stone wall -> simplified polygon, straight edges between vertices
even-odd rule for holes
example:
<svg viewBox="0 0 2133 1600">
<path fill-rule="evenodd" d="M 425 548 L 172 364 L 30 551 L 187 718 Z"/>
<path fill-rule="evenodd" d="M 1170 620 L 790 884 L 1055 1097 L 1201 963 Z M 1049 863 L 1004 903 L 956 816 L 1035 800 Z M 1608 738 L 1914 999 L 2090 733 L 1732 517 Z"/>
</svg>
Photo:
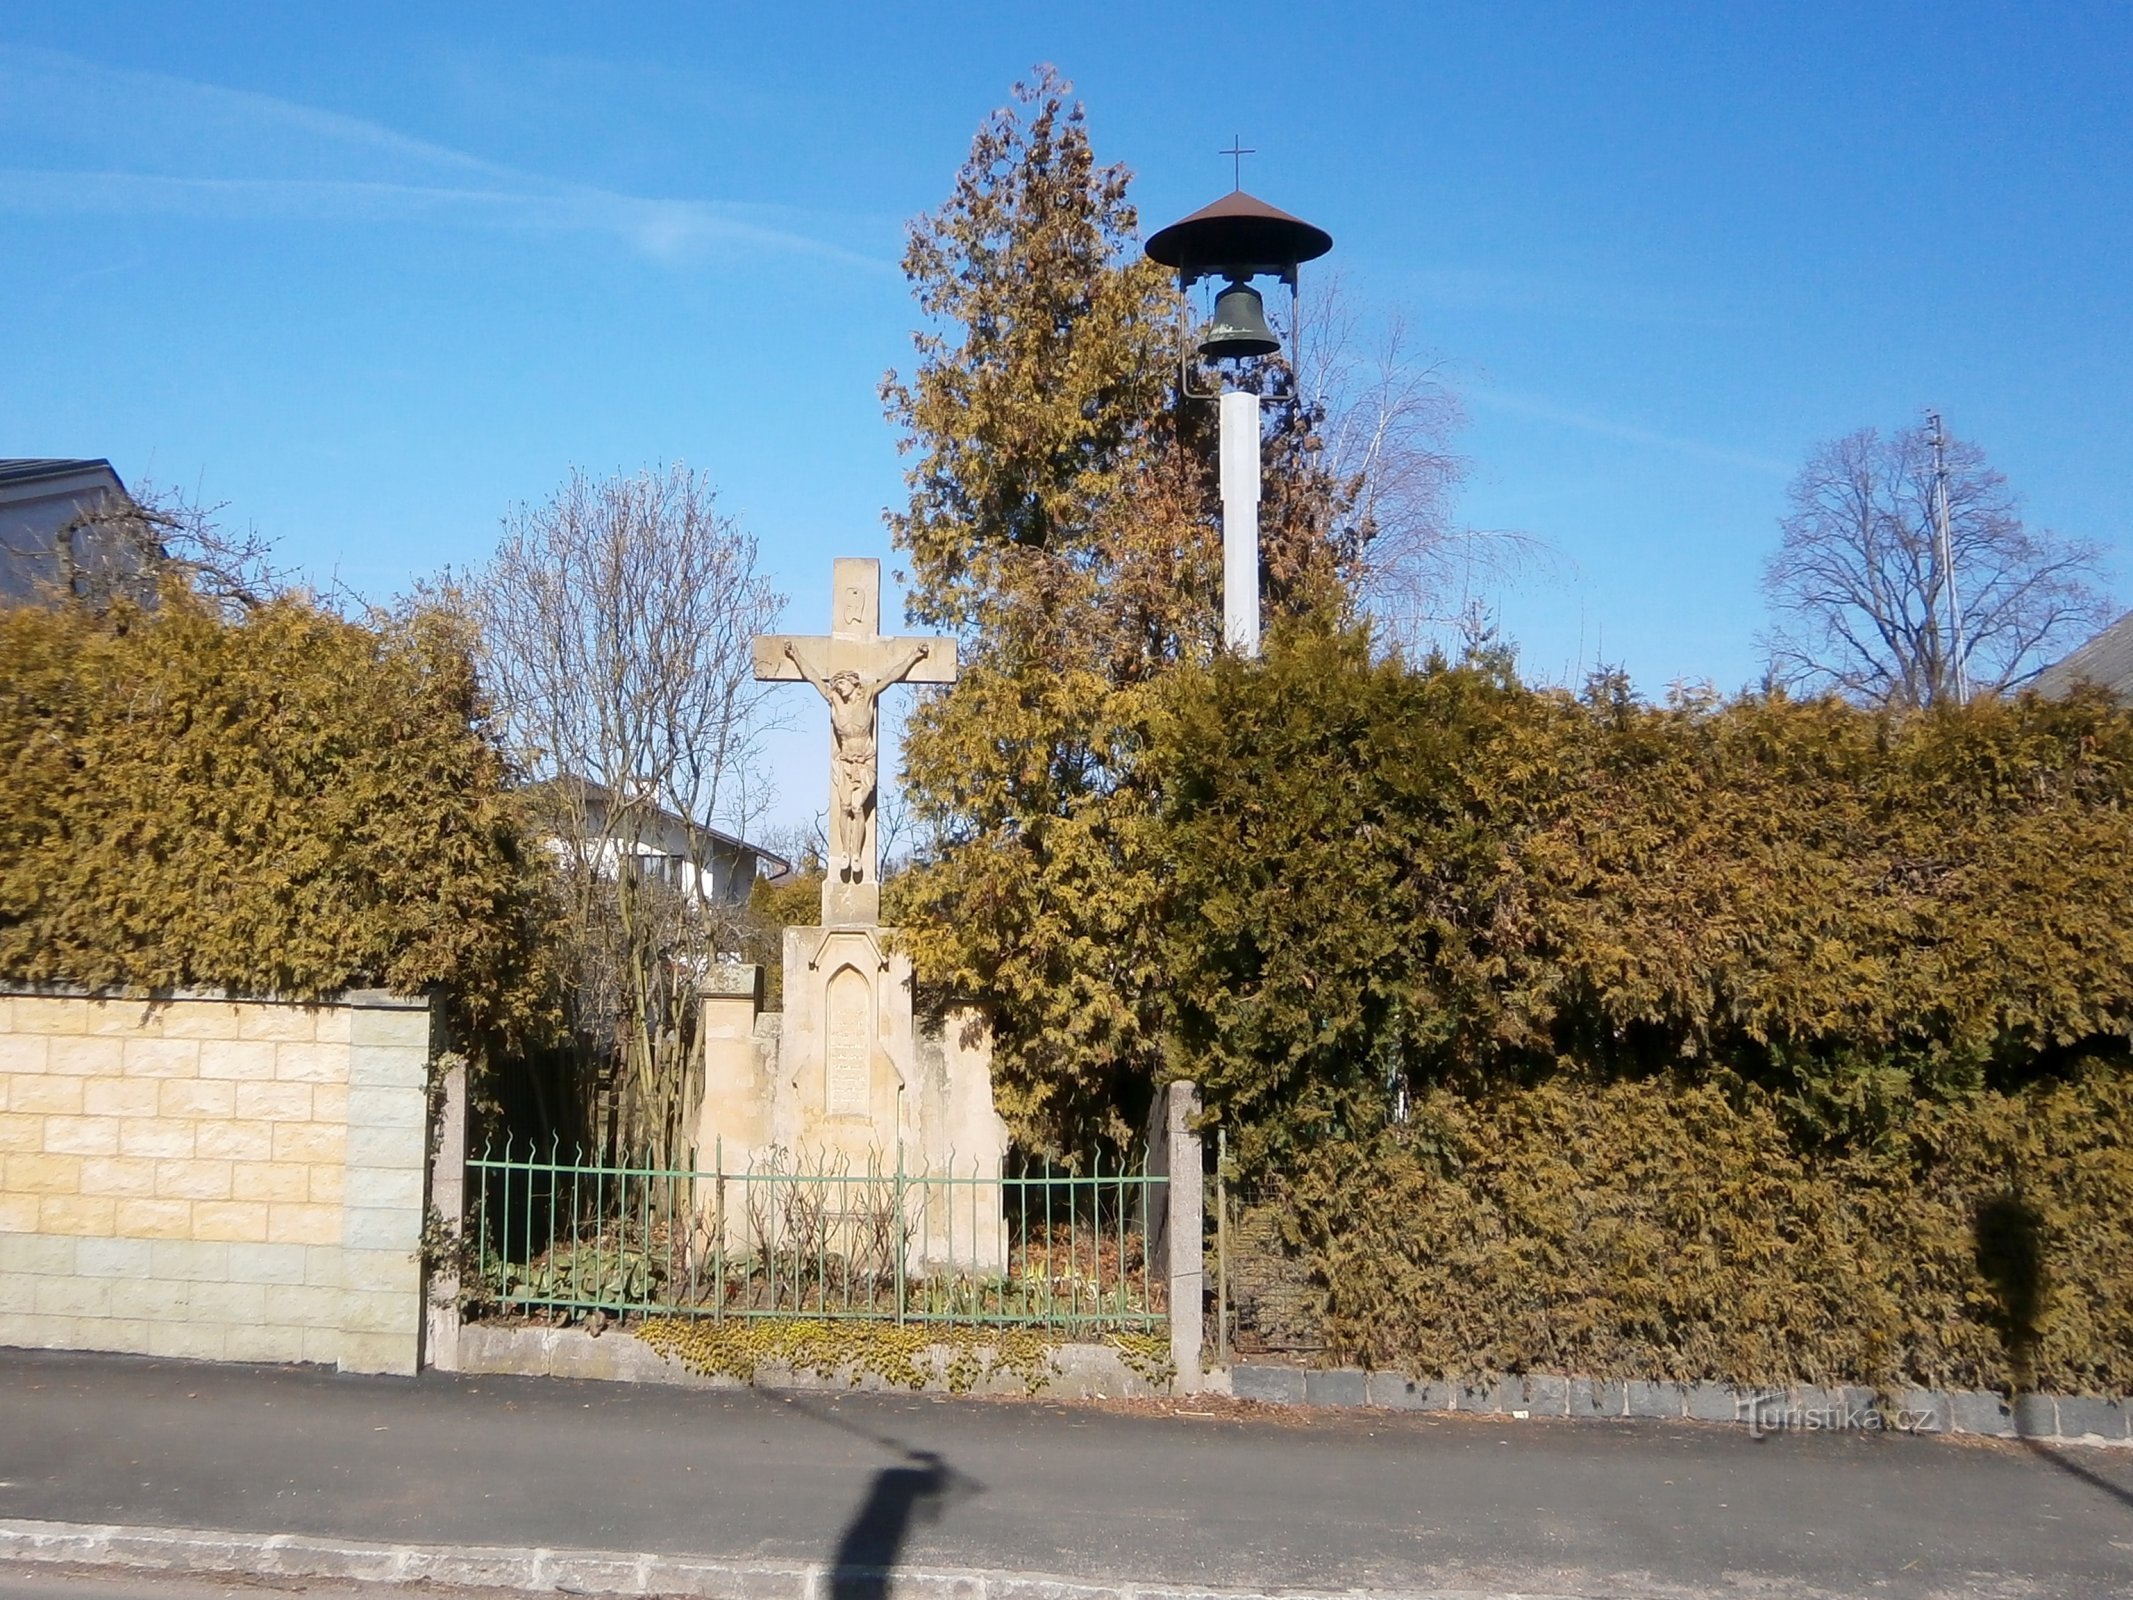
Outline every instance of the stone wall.
<svg viewBox="0 0 2133 1600">
<path fill-rule="evenodd" d="M 88 995 L 0 986 L 0 1345 L 128 1351 L 183 1358 L 324 1363 L 355 1371 L 413 1372 L 419 1362 L 422 1320 L 419 1244 L 425 1197 L 426 1089 L 433 1028 L 428 1001 L 363 990 L 317 1006 L 186 994 L 148 999 Z"/>
</svg>

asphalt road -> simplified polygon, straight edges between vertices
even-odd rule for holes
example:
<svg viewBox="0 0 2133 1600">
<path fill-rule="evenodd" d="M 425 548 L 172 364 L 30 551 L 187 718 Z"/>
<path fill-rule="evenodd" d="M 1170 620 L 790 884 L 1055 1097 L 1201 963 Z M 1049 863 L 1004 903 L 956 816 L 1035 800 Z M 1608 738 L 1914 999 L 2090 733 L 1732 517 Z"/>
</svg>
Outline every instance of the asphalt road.
<svg viewBox="0 0 2133 1600">
<path fill-rule="evenodd" d="M 1748 1438 L 1741 1430 L 1685 1424 L 1512 1421 L 1374 1413 L 1158 1416 L 1057 1404 L 677 1390 L 530 1379 L 345 1377 L 321 1372 L 0 1351 L 0 1517 L 140 1524 L 432 1544 L 501 1544 L 968 1568 L 1245 1587 L 1523 1590 L 1550 1594 L 2133 1596 L 2133 1454 L 1850 1433 Z"/>
</svg>

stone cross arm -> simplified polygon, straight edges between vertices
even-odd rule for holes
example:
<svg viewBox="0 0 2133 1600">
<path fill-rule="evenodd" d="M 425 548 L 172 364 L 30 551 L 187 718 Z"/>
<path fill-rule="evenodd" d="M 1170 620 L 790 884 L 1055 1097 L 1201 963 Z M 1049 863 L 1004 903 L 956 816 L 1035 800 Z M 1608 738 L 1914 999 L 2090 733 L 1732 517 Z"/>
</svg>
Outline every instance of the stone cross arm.
<svg viewBox="0 0 2133 1600">
<path fill-rule="evenodd" d="M 910 668 L 890 680 L 918 684 L 942 684 L 956 682 L 958 667 L 957 643 L 953 638 L 797 636 L 771 635 L 754 638 L 754 676 L 761 681 L 799 681 L 805 676 L 794 654 L 821 679 L 849 670 L 866 680 L 892 670 L 915 653 L 917 658 Z"/>
</svg>

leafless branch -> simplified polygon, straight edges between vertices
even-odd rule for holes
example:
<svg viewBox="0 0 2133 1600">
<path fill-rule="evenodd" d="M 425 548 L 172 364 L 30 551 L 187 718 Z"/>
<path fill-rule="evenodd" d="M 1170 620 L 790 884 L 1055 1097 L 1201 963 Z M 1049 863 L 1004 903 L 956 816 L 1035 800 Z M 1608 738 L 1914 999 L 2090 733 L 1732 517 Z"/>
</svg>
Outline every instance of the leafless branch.
<svg viewBox="0 0 2133 1600">
<path fill-rule="evenodd" d="M 1930 439 L 1922 427 L 1887 436 L 1868 429 L 1817 446 L 1788 490 L 1789 510 L 1763 580 L 1776 622 L 1763 638 L 1774 681 L 1812 690 L 1829 689 L 1859 701 L 1919 707 L 1953 697 L 1956 678 L 1956 650 L 1937 531 L 1935 467 Z M 2016 498 L 1977 445 L 1949 439 L 1945 448 L 1952 571 L 1963 619 L 1960 660 L 1970 682 L 1982 691 L 2004 691 L 2033 677 L 2059 648 L 2073 643 L 2104 620 L 2108 605 L 2096 586 L 2101 552 L 2094 544 L 2026 527 Z"/>
</svg>

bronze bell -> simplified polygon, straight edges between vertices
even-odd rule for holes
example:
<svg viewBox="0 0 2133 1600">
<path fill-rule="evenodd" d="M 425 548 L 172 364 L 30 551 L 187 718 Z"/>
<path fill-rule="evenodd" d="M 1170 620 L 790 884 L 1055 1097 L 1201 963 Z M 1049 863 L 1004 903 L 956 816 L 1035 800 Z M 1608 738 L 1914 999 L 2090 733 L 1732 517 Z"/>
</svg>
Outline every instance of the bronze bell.
<svg viewBox="0 0 2133 1600">
<path fill-rule="evenodd" d="M 1226 285 L 1217 298 L 1212 322 L 1198 347 L 1201 356 L 1215 360 L 1275 354 L 1281 344 L 1271 331 L 1265 317 L 1262 295 L 1246 283 L 1233 280 Z"/>
</svg>

